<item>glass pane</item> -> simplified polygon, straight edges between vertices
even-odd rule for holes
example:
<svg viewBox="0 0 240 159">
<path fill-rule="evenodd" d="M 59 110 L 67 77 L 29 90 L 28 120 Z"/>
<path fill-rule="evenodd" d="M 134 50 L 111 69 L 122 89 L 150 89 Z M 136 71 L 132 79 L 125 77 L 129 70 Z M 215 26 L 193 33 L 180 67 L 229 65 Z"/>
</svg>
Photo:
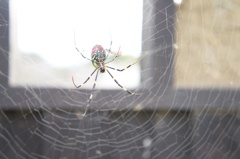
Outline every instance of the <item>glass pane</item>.
<svg viewBox="0 0 240 159">
<path fill-rule="evenodd" d="M 135 62 L 141 56 L 142 15 L 142 1 L 134 0 L 129 1 L 125 0 L 92 0 L 88 1 L 82 0 L 71 0 L 67 1 L 59 0 L 21 0 L 23 1 L 12 0 L 10 5 L 11 13 L 11 58 L 10 85 L 15 86 L 48 87 L 61 87 L 74 88 L 72 81 L 72 75 L 77 84 L 82 84 L 92 72 L 95 69 L 91 62 L 83 58 L 75 48 L 75 42 L 78 50 L 82 52 L 87 58 L 91 58 L 91 50 L 95 44 L 101 44 L 105 49 L 109 49 L 112 40 L 112 51 L 109 56 L 109 62 L 118 52 L 121 56 L 113 62 L 106 65 L 121 69 Z M 140 82 L 140 66 L 137 64 L 127 70 L 122 72 L 118 72 L 113 70 L 109 70 L 118 81 L 125 87 L 130 88 L 134 88 L 138 86 Z M 117 89 L 119 88 L 107 73 L 99 74 L 97 88 L 110 88 Z M 86 85 L 85 88 L 92 88 L 94 76 Z"/>
<path fill-rule="evenodd" d="M 176 16 L 176 42 L 175 49 L 176 47 L 175 70 L 175 87 L 198 87 L 202 88 L 209 87 L 240 87 L 240 55 L 240 34 L 239 29 L 240 23 L 239 19 L 240 11 L 240 1 L 236 0 L 198 0 L 194 1 L 186 0 L 177 7 Z"/>
</svg>

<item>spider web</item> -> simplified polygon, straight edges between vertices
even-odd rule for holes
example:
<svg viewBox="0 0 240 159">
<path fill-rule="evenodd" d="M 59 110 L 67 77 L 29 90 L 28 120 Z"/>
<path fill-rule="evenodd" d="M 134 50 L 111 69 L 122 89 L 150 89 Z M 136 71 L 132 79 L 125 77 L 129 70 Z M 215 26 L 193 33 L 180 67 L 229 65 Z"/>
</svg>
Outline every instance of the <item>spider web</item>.
<svg viewBox="0 0 240 159">
<path fill-rule="evenodd" d="M 89 1 L 88 8 L 77 1 L 46 1 L 45 3 L 37 1 L 29 1 L 25 12 L 14 16 L 13 11 L 18 12 L 17 1 L 6 1 L 0 1 L 0 104 L 1 108 L 0 113 L 0 158 L 40 158 L 44 159 L 51 158 L 139 158 L 147 159 L 154 158 L 226 158 L 237 159 L 240 155 L 239 116 L 240 96 L 239 83 L 240 79 L 239 64 L 239 44 L 240 40 L 239 27 L 240 3 L 236 0 L 199 0 L 193 1 L 187 0 L 181 1 L 155 0 L 139 2 L 134 0 L 133 6 L 142 8 L 140 21 L 133 13 L 138 13 L 128 1 Z M 86 116 L 82 116 L 94 82 L 94 76 L 83 88 L 75 89 L 71 80 L 72 75 L 80 84 L 90 75 L 94 68 L 90 62 L 83 59 L 75 49 L 74 42 L 74 31 L 76 36 L 76 46 L 89 58 L 93 43 L 101 43 L 107 50 L 111 41 L 113 42 L 112 51 L 109 58 L 113 59 L 121 46 L 121 56 L 108 66 L 123 68 L 139 59 L 143 55 L 142 60 L 137 64 L 122 72 L 110 70 L 118 81 L 125 87 L 134 92 L 144 93 L 139 96 L 131 96 L 119 88 L 109 75 L 100 74 L 92 101 Z M 33 18 L 22 23 L 32 26 L 23 33 L 14 30 L 14 21 L 20 21 L 25 15 Z M 142 28 L 141 32 L 119 15 L 115 14 L 114 10 L 123 12 Z M 99 17 L 88 17 L 89 13 L 83 16 L 77 10 L 99 11 Z M 24 36 L 35 38 L 32 44 L 16 41 Z M 97 26 L 90 28 L 84 26 L 87 20 L 97 20 Z M 68 52 L 63 61 L 59 60 L 64 52 Z M 35 13 L 33 5 L 38 6 L 39 13 Z M 105 23 L 110 28 L 101 26 L 99 22 Z M 18 22 L 16 28 L 25 26 Z M 121 27 L 117 28 L 111 27 L 121 23 Z M 42 31 L 36 29 L 38 25 L 42 26 Z M 89 37 L 79 38 L 83 36 L 85 31 Z M 39 40 L 42 36 L 46 43 Z M 50 54 L 47 59 L 43 54 Z M 63 64 L 52 63 L 58 61 Z M 107 12 L 100 13 L 103 9 Z M 84 27 L 84 32 L 79 28 Z M 55 23 L 59 25 L 57 29 Z M 69 46 L 70 50 L 64 46 Z"/>
</svg>

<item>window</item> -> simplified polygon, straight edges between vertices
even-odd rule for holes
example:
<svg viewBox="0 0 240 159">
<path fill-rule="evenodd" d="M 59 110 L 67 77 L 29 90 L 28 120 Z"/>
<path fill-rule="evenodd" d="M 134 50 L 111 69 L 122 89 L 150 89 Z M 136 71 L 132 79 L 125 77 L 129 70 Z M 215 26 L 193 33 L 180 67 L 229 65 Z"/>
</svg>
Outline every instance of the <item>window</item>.
<svg viewBox="0 0 240 159">
<path fill-rule="evenodd" d="M 239 88 L 240 84 L 240 62 L 239 64 L 240 58 L 239 53 L 240 47 L 239 43 L 240 35 L 238 29 L 236 29 L 239 24 L 238 21 L 240 12 L 239 7 L 240 3 L 236 1 L 195 1 L 185 0 L 178 8 L 176 16 L 177 20 L 176 25 L 176 42 L 177 50 L 176 48 L 175 77 L 175 86 L 179 88 L 210 88 L 214 87 L 221 88 Z"/>
<path fill-rule="evenodd" d="M 109 65 L 121 69 L 133 63 L 140 57 L 141 53 L 142 25 L 142 1 L 135 0 L 130 2 L 126 0 L 113 1 L 109 0 L 77 1 L 72 0 L 67 2 L 58 0 L 44 1 L 37 1 L 25 0 L 20 2 L 12 0 L 11 3 L 11 57 L 10 83 L 13 86 L 68 88 L 74 88 L 71 79 L 73 75 L 75 82 L 81 84 L 90 75 L 94 68 L 90 62 L 82 58 L 75 48 L 75 42 L 77 47 L 86 57 L 90 58 L 91 49 L 96 44 L 101 44 L 105 49 L 109 49 L 112 40 L 112 54 L 109 59 L 113 58 L 118 51 L 122 54 L 118 59 Z M 127 71 L 119 72 L 112 71 L 113 76 L 125 87 L 130 88 L 136 88 L 140 83 L 140 65 L 137 64 Z M 109 76 L 105 74 L 98 77 L 98 84 L 97 88 L 120 89 Z M 89 82 L 83 87 L 88 88 L 92 88 L 92 82 Z M 132 80 L 125 80 L 130 76 Z"/>
</svg>

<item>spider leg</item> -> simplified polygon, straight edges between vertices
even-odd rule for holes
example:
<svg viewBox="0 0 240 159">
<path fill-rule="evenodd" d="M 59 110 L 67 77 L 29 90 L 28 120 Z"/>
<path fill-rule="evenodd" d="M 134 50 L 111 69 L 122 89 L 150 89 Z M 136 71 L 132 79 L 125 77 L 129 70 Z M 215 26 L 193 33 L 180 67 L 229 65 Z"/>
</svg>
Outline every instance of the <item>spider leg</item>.
<svg viewBox="0 0 240 159">
<path fill-rule="evenodd" d="M 119 49 L 117 53 L 113 59 L 105 63 L 106 64 L 107 64 L 114 61 L 118 56 L 119 58 L 119 52 L 121 47 L 119 47 Z M 106 57 L 106 59 L 107 59 L 107 58 Z"/>
<path fill-rule="evenodd" d="M 107 59 L 110 52 L 111 52 L 112 42 L 111 40 L 110 45 L 110 47 L 108 51 L 107 49 L 108 53 L 106 57 L 106 59 Z"/>
<path fill-rule="evenodd" d="M 142 95 L 142 93 L 134 93 L 125 88 L 121 85 L 118 83 L 118 82 L 112 75 L 108 70 L 106 70 L 108 73 L 118 86 L 122 88 L 123 90 L 132 95 Z"/>
<path fill-rule="evenodd" d="M 125 68 L 121 69 L 117 69 L 109 66 L 104 66 L 113 70 L 119 71 L 123 71 L 129 68 L 139 62 L 145 55 L 144 55 L 140 58 L 134 63 L 130 65 L 129 65 Z M 109 62 L 108 61 L 108 63 L 109 63 Z M 105 64 L 106 64 L 106 63 L 105 62 Z"/>
<path fill-rule="evenodd" d="M 85 81 L 84 83 L 78 86 L 75 84 L 73 76 L 72 77 L 72 81 L 74 85 L 76 88 L 80 88 L 82 85 L 86 84 L 88 80 L 89 80 L 96 71 L 98 69 L 97 67 Z"/>
<path fill-rule="evenodd" d="M 92 61 L 92 60 L 84 56 L 78 49 L 76 45 L 76 44 L 75 31 L 74 33 L 74 39 L 75 49 L 80 53 L 83 58 L 88 60 L 91 61 Z"/>
<path fill-rule="evenodd" d="M 89 98 L 88 104 L 86 109 L 83 115 L 84 117 L 87 112 L 87 109 L 90 105 L 94 92 L 96 85 L 98 75 L 99 71 L 99 69 L 96 74 L 95 80 L 93 86 L 90 97 Z"/>
</svg>

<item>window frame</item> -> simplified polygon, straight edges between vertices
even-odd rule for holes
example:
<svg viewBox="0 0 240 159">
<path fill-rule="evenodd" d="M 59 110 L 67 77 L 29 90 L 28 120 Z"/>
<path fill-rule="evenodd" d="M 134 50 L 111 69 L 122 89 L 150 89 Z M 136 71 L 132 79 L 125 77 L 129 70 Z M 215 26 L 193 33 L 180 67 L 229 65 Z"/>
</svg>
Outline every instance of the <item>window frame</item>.
<svg viewBox="0 0 240 159">
<path fill-rule="evenodd" d="M 92 108 L 99 110 L 110 109 L 117 109 L 121 110 L 126 108 L 136 110 L 138 107 L 149 110 L 164 109 L 182 109 L 186 110 L 193 109 L 199 109 L 208 106 L 211 108 L 216 108 L 237 109 L 240 103 L 240 89 L 224 88 L 208 88 L 204 89 L 194 88 L 175 88 L 173 84 L 174 76 L 174 51 L 173 47 L 167 47 L 156 52 L 157 48 L 164 43 L 167 46 L 174 46 L 174 30 L 175 10 L 173 2 L 168 0 L 153 2 L 149 3 L 149 1 L 145 0 L 143 2 L 143 18 L 142 49 L 143 51 L 148 53 L 141 62 L 141 69 L 150 71 L 143 71 L 141 75 L 143 83 L 145 79 L 151 79 L 145 86 L 152 89 L 143 89 L 138 90 L 144 94 L 140 96 L 130 96 L 124 93 L 124 98 L 117 103 L 117 108 L 113 101 L 114 97 L 121 95 L 122 90 L 100 90 L 101 95 L 93 98 L 92 104 Z M 0 32 L 3 36 L 0 37 L 0 84 L 1 91 L 0 96 L 0 108 L 5 110 L 14 109 L 42 109 L 42 107 L 55 108 L 63 108 L 74 107 L 72 102 L 73 100 L 85 102 L 86 101 L 86 97 L 80 96 L 77 90 L 73 89 L 39 88 L 10 87 L 8 83 L 9 77 L 9 63 L 10 51 L 9 30 L 9 1 L 5 1 L 0 1 L 1 8 L 6 8 L 0 10 L 1 19 L 3 19 L 1 23 Z M 149 16 L 148 8 L 154 8 Z M 80 89 L 84 92 L 89 92 L 89 89 Z M 108 100 L 101 100 L 102 96 L 110 99 Z M 154 17 L 149 21 L 148 16 Z M 79 108 L 77 103 L 75 108 Z M 159 87 L 154 86 L 158 83 Z M 164 37 L 164 39 L 160 39 L 159 37 Z"/>
</svg>

